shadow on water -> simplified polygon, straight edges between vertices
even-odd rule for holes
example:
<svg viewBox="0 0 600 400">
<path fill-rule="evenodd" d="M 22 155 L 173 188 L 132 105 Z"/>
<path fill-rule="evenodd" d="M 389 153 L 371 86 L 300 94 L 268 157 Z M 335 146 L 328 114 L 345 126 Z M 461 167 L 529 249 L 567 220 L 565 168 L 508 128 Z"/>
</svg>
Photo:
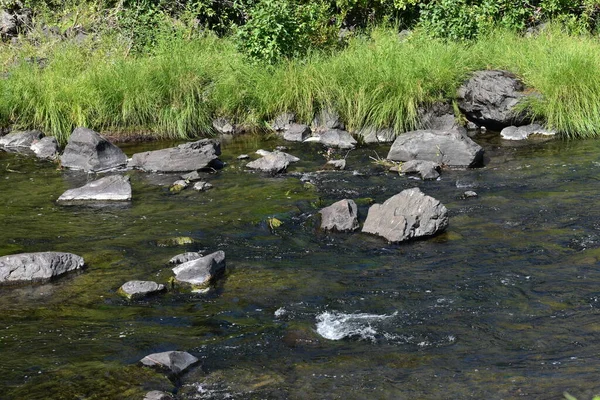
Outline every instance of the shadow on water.
<svg viewBox="0 0 600 400">
<path fill-rule="evenodd" d="M 67 251 L 82 255 L 88 263 L 84 271 L 44 284 L 0 288 L 0 373 L 5 399 L 142 398 L 145 391 L 157 389 L 175 392 L 180 399 L 256 399 L 537 398 L 561 398 L 565 390 L 585 400 L 600 390 L 596 379 L 600 346 L 599 298 L 600 210 L 594 206 L 599 194 L 600 141 L 530 143 L 517 146 L 490 137 L 480 139 L 490 159 L 483 169 L 444 172 L 440 181 L 424 182 L 385 172 L 371 162 L 370 156 L 387 154 L 387 146 L 357 149 L 347 154 L 348 171 L 317 172 L 325 163 L 320 146 L 286 144 L 302 161 L 291 166 L 287 174 L 274 177 L 245 171 L 237 155 L 282 144 L 242 138 L 223 144 L 224 170 L 204 176 L 215 188 L 202 194 L 189 189 L 174 195 L 167 188 L 178 176 L 128 171 L 134 191 L 132 204 L 108 207 L 56 205 L 59 194 L 94 177 L 56 169 L 56 165 L 15 154 L 0 153 L 1 210 L 0 255 L 37 251 Z M 358 199 L 361 223 L 370 205 L 415 185 L 443 202 L 451 213 L 449 230 L 431 239 L 395 245 L 369 235 L 318 232 L 317 210 L 342 198 Z M 115 293 L 120 284 L 133 278 L 167 283 L 172 274 L 166 261 L 180 252 L 225 250 L 229 272 L 208 294 L 194 294 L 179 289 L 138 301 L 125 301 Z M 135 365 L 144 355 L 165 350 L 186 350 L 201 358 L 203 364 L 175 381 Z M 124 146 L 126 154 L 171 145 L 163 143 Z M 462 199 L 464 190 L 476 190 L 479 198 Z M 274 217 L 283 223 L 275 229 L 267 221 Z"/>
</svg>

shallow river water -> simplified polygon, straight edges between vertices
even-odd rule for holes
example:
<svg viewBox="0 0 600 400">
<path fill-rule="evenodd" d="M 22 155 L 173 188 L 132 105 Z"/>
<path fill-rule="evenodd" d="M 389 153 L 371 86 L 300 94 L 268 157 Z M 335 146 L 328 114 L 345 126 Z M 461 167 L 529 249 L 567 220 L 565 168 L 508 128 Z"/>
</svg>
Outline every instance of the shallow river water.
<svg viewBox="0 0 600 400">
<path fill-rule="evenodd" d="M 77 172 L 57 170 L 56 165 L 20 155 L 0 153 L 0 255 L 38 251 L 68 251 L 85 257 L 86 269 L 43 284 L 0 287 L 0 399 L 142 399 L 148 390 L 165 390 L 181 399 L 562 399 L 565 391 L 583 400 L 600 393 L 600 206 L 600 141 L 547 142 L 518 145 L 491 137 L 475 139 L 485 147 L 488 159 L 485 168 L 443 172 L 441 180 L 425 182 L 383 171 L 369 157 L 386 156 L 389 146 L 358 148 L 347 155 L 348 171 L 317 173 L 326 161 L 319 145 L 285 144 L 302 162 L 291 165 L 287 174 L 274 177 L 245 171 L 237 156 L 284 143 L 244 137 L 223 143 L 224 170 L 205 176 L 215 187 L 202 194 L 189 189 L 174 195 L 167 188 L 178 176 L 128 171 L 134 192 L 131 204 L 104 206 L 58 206 L 55 201 L 64 191 L 96 178 Z M 448 230 L 433 238 L 394 245 L 360 232 L 345 234 L 318 231 L 317 210 L 345 197 L 357 200 L 361 223 L 372 201 L 382 202 L 403 189 L 417 186 L 446 205 L 451 216 Z M 133 278 L 168 283 L 173 274 L 167 260 L 183 251 L 212 251 L 225 250 L 228 272 L 208 294 L 195 294 L 180 286 L 141 301 L 127 301 L 115 293 L 121 284 Z M 146 354 L 170 350 L 186 350 L 201 359 L 201 364 L 175 380 L 136 364 Z M 159 142 L 121 146 L 127 154 L 175 145 Z M 193 243 L 178 245 L 168 240 L 188 236 Z M 467 189 L 478 192 L 479 198 L 460 198 Z M 269 217 L 283 221 L 280 227 L 269 226 Z"/>
</svg>

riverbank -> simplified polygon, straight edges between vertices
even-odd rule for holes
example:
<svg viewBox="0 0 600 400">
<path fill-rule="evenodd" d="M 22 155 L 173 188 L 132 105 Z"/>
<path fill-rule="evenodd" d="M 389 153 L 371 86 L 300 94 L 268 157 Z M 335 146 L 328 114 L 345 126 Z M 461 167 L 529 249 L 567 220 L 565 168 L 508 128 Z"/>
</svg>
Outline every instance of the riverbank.
<svg viewBox="0 0 600 400">
<path fill-rule="evenodd" d="M 159 39 L 152 52 L 134 55 L 115 37 L 84 36 L 77 40 L 18 41 L 8 46 L 2 57 L 2 77 L 0 84 L 0 122 L 3 127 L 38 128 L 56 137 L 63 145 L 74 127 L 85 126 L 119 138 L 143 133 L 159 139 L 187 139 L 211 135 L 213 118 L 225 117 L 247 130 L 260 130 L 280 112 L 294 111 L 300 121 L 309 122 L 320 109 L 328 108 L 337 111 L 352 133 L 366 126 L 393 128 L 398 134 L 419 126 L 418 108 L 440 101 L 453 101 L 459 86 L 472 72 L 483 69 L 505 69 L 517 74 L 531 91 L 539 93 L 523 105 L 532 116 L 569 138 L 594 137 L 600 133 L 600 78 L 597 74 L 600 64 L 600 43 L 592 36 L 567 34 L 558 26 L 548 26 L 537 34 L 528 36 L 498 29 L 474 42 L 449 42 L 431 38 L 418 31 L 403 36 L 389 28 L 376 28 L 367 36 L 354 36 L 343 50 L 326 53 L 314 53 L 300 59 L 286 60 L 274 65 L 258 64 L 250 61 L 239 52 L 231 39 L 217 37 L 208 33 L 190 38 L 179 34 Z"/>
</svg>

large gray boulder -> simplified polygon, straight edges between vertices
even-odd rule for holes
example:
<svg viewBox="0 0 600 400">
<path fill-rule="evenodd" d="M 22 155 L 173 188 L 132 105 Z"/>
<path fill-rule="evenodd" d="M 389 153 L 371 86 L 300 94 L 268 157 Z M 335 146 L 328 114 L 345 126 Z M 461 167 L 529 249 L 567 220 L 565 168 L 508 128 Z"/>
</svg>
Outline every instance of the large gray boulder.
<svg viewBox="0 0 600 400">
<path fill-rule="evenodd" d="M 90 129 L 79 127 L 72 132 L 67 145 L 61 158 L 61 165 L 68 168 L 82 170 L 89 172 L 96 172 L 103 171 L 125 166 L 127 162 L 127 156 L 116 146 L 101 136 L 96 132 Z"/>
<path fill-rule="evenodd" d="M 22 282 L 44 280 L 48 280 L 73 270 L 80 269 L 84 264 L 84 259 L 80 256 L 69 253 L 57 252 L 40 252 L 36 253 L 25 253 L 0 257 L 0 283 Z"/>
<path fill-rule="evenodd" d="M 76 201 L 129 201 L 132 197 L 132 189 L 129 181 L 129 177 L 120 175 L 112 175 L 90 182 L 82 187 L 68 190 L 61 195 L 57 200 L 59 203 Z"/>
<path fill-rule="evenodd" d="M 222 250 L 217 252 L 183 263 L 171 270 L 175 273 L 175 279 L 180 282 L 191 284 L 193 286 L 206 286 L 208 283 L 224 273 L 226 267 L 225 258 L 225 254 Z"/>
<path fill-rule="evenodd" d="M 211 139 L 204 139 L 194 142 L 182 144 L 176 147 L 134 154 L 128 165 L 129 167 L 156 172 L 179 172 L 192 171 L 210 168 L 216 168 L 219 166 L 218 157 L 221 153 L 219 141 Z"/>
<path fill-rule="evenodd" d="M 362 232 L 369 233 L 381 236 L 391 242 L 399 242 L 415 238 L 430 236 L 442 231 L 448 226 L 448 212 L 445 206 L 435 199 L 422 193 L 418 188 L 405 190 L 388 199 L 382 204 L 375 204 L 370 207 Z"/>
<path fill-rule="evenodd" d="M 507 71 L 497 70 L 487 70 L 477 72 L 458 89 L 457 98 L 459 108 L 466 116 L 470 120 L 481 126 L 498 130 L 511 125 L 523 125 L 526 120 L 526 115 L 515 111 L 515 106 L 526 96 L 523 92 L 526 86 L 513 74 Z"/>
<path fill-rule="evenodd" d="M 335 230 L 341 232 L 353 231 L 359 228 L 357 209 L 356 203 L 352 200 L 344 199 L 320 210 L 321 218 L 321 229 L 326 230 Z"/>
<path fill-rule="evenodd" d="M 126 297 L 126 298 L 135 300 L 153 294 L 161 292 L 165 290 L 165 286 L 152 281 L 143 281 L 136 280 L 132 281 L 128 281 L 119 288 L 118 293 Z"/>
<path fill-rule="evenodd" d="M 413 131 L 402 134 L 395 140 L 388 154 L 387 159 L 394 161 L 427 160 L 451 167 L 475 167 L 480 166 L 483 162 L 483 155 L 484 151 L 481 147 L 468 137 L 464 131 L 452 129 L 447 131 L 421 130 Z"/>
<path fill-rule="evenodd" d="M 176 375 L 181 373 L 191 366 L 197 363 L 200 360 L 189 353 L 180 351 L 168 351 L 166 352 L 156 353 L 148 355 L 139 361 L 144 365 L 162 370 L 166 370 L 171 373 Z"/>
<path fill-rule="evenodd" d="M 556 132 L 551 130 L 546 129 L 538 124 L 532 124 L 518 127 L 514 126 L 510 126 L 503 129 L 500 133 L 502 139 L 509 140 L 523 140 L 527 139 L 532 135 L 548 136 L 552 136 L 556 135 Z"/>
<path fill-rule="evenodd" d="M 44 133 L 38 130 L 31 130 L 29 131 L 18 131 L 12 132 L 4 136 L 0 137 L 0 145 L 9 148 L 30 148 L 33 143 L 40 140 L 44 137 Z"/>
<path fill-rule="evenodd" d="M 48 136 L 36 141 L 31 144 L 30 148 L 35 154 L 38 158 L 43 159 L 57 159 L 59 151 L 59 146 L 57 141 L 55 137 Z"/>
</svg>

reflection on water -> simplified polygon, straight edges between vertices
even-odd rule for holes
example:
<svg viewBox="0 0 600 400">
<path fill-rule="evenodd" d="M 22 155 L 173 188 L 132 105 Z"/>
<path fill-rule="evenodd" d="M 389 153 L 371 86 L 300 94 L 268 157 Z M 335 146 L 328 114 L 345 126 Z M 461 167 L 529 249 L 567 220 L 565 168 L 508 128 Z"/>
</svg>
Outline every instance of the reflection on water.
<svg viewBox="0 0 600 400">
<path fill-rule="evenodd" d="M 289 152 L 303 159 L 285 175 L 275 177 L 245 172 L 237 155 L 282 144 L 243 138 L 223 145 L 225 169 L 205 177 L 215 188 L 202 194 L 189 189 L 174 195 L 167 188 L 177 175 L 152 175 L 130 170 L 134 199 L 129 207 L 56 206 L 55 201 L 63 191 L 89 181 L 90 175 L 56 170 L 55 165 L 18 155 L 0 153 L 0 255 L 45 250 L 67 251 L 82 255 L 88 261 L 85 270 L 43 285 L 0 288 L 0 373 L 5 399 L 142 398 L 147 390 L 175 391 L 180 399 L 257 399 L 540 398 L 561 398 L 564 390 L 584 400 L 600 392 L 597 376 L 600 348 L 599 306 L 600 208 L 594 206 L 599 195 L 600 141 L 552 142 L 517 146 L 492 138 L 479 139 L 491 161 L 482 169 L 444 172 L 440 181 L 424 182 L 381 171 L 368 157 L 386 153 L 386 147 L 356 149 L 347 155 L 348 172 L 318 172 L 326 162 L 316 145 L 287 144 Z M 449 230 L 435 238 L 395 245 L 369 235 L 318 232 L 316 214 L 320 208 L 346 197 L 358 200 L 361 223 L 372 201 L 381 202 L 406 188 L 415 187 L 443 202 L 451 213 Z M 167 283 L 172 274 L 167 263 L 172 256 L 188 251 L 211 252 L 225 250 L 229 273 L 207 294 L 194 294 L 180 287 L 146 300 L 126 301 L 115 293 L 126 280 L 139 279 Z M 183 349 L 199 357 L 203 365 L 174 381 L 134 364 L 148 353 Z M 167 146 L 161 142 L 123 148 L 128 153 Z M 158 246 L 180 236 L 192 238 L 186 245 Z M 463 199 L 464 190 L 475 190 L 480 197 Z M 268 218 L 276 218 L 283 223 L 274 229 Z"/>
</svg>

